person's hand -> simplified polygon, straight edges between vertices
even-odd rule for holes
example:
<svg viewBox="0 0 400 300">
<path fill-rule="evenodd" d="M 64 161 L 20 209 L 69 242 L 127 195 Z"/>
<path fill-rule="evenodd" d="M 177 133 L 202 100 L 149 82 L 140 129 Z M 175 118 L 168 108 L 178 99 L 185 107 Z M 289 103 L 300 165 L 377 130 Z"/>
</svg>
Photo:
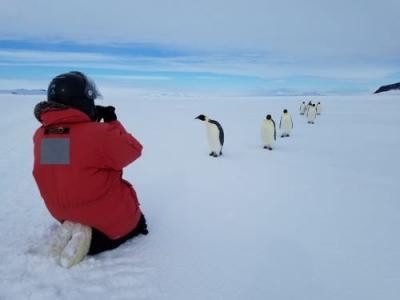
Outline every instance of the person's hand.
<svg viewBox="0 0 400 300">
<path fill-rule="evenodd" d="M 96 121 L 99 122 L 103 119 L 105 123 L 111 122 L 117 120 L 117 117 L 115 113 L 115 107 L 111 106 L 106 106 L 108 107 L 96 105 L 96 112 L 97 118 L 96 116 Z"/>
</svg>

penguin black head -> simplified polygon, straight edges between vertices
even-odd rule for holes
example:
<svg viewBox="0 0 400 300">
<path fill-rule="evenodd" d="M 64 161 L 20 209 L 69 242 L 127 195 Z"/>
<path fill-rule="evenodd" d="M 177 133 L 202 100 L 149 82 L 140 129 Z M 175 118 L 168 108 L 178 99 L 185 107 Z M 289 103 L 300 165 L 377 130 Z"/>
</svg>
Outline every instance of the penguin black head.
<svg viewBox="0 0 400 300">
<path fill-rule="evenodd" d="M 313 107 L 317 106 L 314 104 L 316 103 L 312 104 Z"/>
<path fill-rule="evenodd" d="M 287 113 L 288 112 L 286 108 L 285 110 L 284 108 L 283 113 Z"/>
<path fill-rule="evenodd" d="M 317 103 L 320 104 L 320 102 Z"/>
<path fill-rule="evenodd" d="M 200 119 L 198 120 L 205 121 L 206 120 L 206 116 L 202 114 L 198 116 L 194 119 Z"/>
<path fill-rule="evenodd" d="M 304 104 L 305 104 L 305 101 L 301 102 Z"/>
<path fill-rule="evenodd" d="M 269 113 L 266 117 L 267 120 L 270 120 L 271 119 L 271 115 Z"/>
</svg>

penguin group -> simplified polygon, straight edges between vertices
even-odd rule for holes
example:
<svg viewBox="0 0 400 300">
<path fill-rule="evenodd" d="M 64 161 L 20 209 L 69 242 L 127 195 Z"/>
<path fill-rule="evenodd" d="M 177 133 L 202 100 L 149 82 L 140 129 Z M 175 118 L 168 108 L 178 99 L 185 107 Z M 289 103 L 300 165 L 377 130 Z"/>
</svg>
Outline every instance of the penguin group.
<svg viewBox="0 0 400 300">
<path fill-rule="evenodd" d="M 316 116 L 321 114 L 322 110 L 322 106 L 320 102 L 319 102 L 316 104 L 309 101 L 307 105 L 306 106 L 305 101 L 303 101 L 300 105 L 299 109 L 300 115 L 305 115 L 307 116 L 307 120 L 309 124 L 314 124 L 315 122 Z"/>
<path fill-rule="evenodd" d="M 224 143 L 224 132 L 220 123 L 202 114 L 200 114 L 195 118 L 205 123 L 206 125 L 208 141 L 210 151 L 209 155 L 213 157 L 218 157 L 222 155 L 222 150 Z M 262 121 L 261 128 L 261 138 L 264 149 L 273 150 L 276 141 L 277 131 L 275 122 L 269 113 Z M 310 101 L 306 105 L 304 100 L 300 105 L 299 109 L 300 115 L 306 115 L 309 124 L 314 124 L 317 115 L 320 115 L 322 111 L 322 106 L 320 102 L 316 104 Z M 281 138 L 289 137 L 293 128 L 293 121 L 291 116 L 287 109 L 284 109 L 280 117 L 279 128 L 281 131 Z"/>
</svg>

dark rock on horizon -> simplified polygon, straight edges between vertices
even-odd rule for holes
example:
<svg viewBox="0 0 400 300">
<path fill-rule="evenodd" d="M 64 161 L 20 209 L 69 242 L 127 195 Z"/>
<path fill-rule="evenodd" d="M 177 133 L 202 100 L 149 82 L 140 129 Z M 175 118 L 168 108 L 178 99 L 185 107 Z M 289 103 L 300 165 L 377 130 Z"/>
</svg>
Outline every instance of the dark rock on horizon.
<svg viewBox="0 0 400 300">
<path fill-rule="evenodd" d="M 382 86 L 377 90 L 373 93 L 375 94 L 388 91 L 393 90 L 400 90 L 400 82 L 398 83 Z"/>
<path fill-rule="evenodd" d="M 21 88 L 23 89 L 2 90 L 0 90 L 0 94 L 4 94 L 21 95 L 45 95 L 47 94 L 47 90 L 45 89 L 27 89 Z"/>
</svg>

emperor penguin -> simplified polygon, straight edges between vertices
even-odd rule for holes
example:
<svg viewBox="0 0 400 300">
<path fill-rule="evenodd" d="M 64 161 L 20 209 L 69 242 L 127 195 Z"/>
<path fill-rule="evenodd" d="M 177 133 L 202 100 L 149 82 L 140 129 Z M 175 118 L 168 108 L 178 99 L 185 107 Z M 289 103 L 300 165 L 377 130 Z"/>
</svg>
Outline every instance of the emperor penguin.
<svg viewBox="0 0 400 300">
<path fill-rule="evenodd" d="M 312 103 L 310 100 L 306 106 L 305 111 L 305 113 L 307 113 L 309 109 L 312 105 Z"/>
<path fill-rule="evenodd" d="M 202 114 L 194 118 L 200 120 L 206 123 L 207 128 L 208 140 L 209 146 L 211 151 L 209 155 L 215 157 L 222 155 L 222 149 L 224 142 L 224 132 L 222 127 L 219 122 L 216 121 L 208 118 L 208 117 Z"/>
<path fill-rule="evenodd" d="M 312 104 L 308 110 L 307 115 L 308 119 L 308 123 L 310 124 L 314 124 L 316 117 L 317 113 L 316 109 L 316 105 L 314 104 Z"/>
<path fill-rule="evenodd" d="M 317 115 L 320 115 L 322 111 L 322 106 L 320 102 L 318 102 L 316 106 L 316 111 Z"/>
<path fill-rule="evenodd" d="M 276 128 L 275 123 L 270 114 L 269 116 L 269 113 L 263 121 L 261 127 L 261 134 L 262 140 L 264 147 L 264 149 L 267 149 L 272 150 L 275 142 L 276 140 Z"/>
<path fill-rule="evenodd" d="M 300 105 L 299 111 L 300 113 L 300 115 L 304 115 L 306 110 L 306 105 L 304 100 Z"/>
<path fill-rule="evenodd" d="M 281 116 L 279 128 L 280 128 L 282 132 L 281 137 L 289 137 L 292 129 L 293 129 L 293 122 L 291 116 L 288 112 L 287 109 L 284 109 L 282 114 Z"/>
</svg>

